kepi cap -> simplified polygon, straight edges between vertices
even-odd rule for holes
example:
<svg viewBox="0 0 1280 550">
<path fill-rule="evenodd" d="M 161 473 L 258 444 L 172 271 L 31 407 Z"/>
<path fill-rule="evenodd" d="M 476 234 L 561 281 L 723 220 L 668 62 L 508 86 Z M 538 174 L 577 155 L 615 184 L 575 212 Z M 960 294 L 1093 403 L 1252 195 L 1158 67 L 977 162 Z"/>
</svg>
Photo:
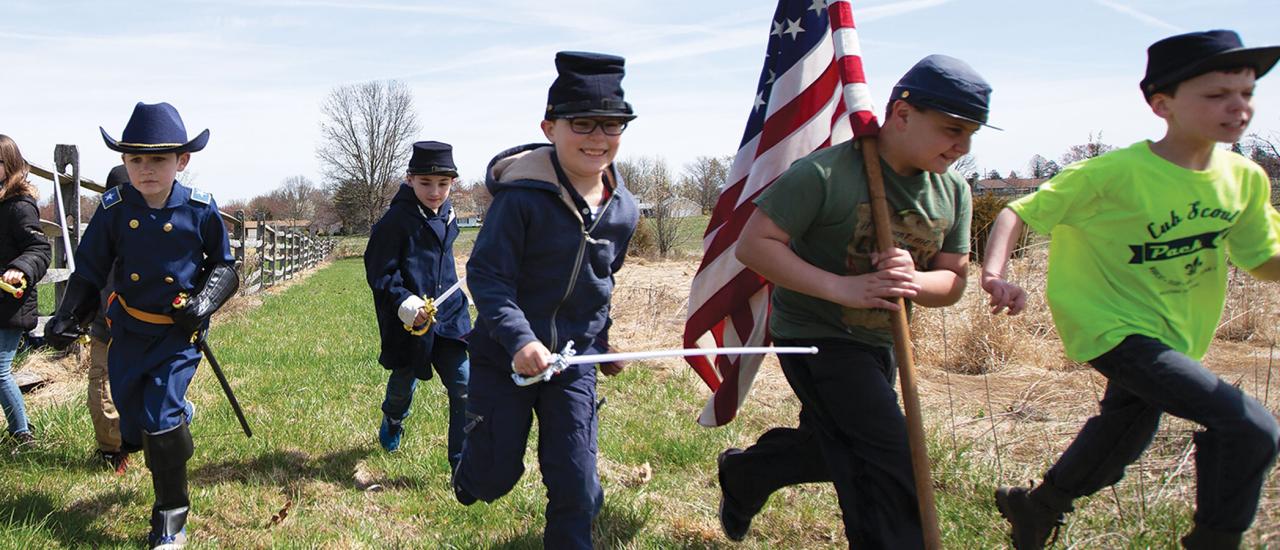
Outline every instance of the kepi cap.
<svg viewBox="0 0 1280 550">
<path fill-rule="evenodd" d="M 935 54 L 925 57 L 908 70 L 892 89 L 891 101 L 901 99 L 915 106 L 930 108 L 951 116 L 998 130 L 1001 129 L 988 124 L 990 96 L 992 88 L 975 70 L 963 61 L 946 55 Z"/>
<path fill-rule="evenodd" d="M 621 81 L 625 73 L 624 58 L 612 55 L 587 52 L 562 51 L 556 54 L 555 62 L 558 76 L 549 88 L 545 119 L 568 118 L 595 116 L 620 118 L 631 120 L 636 117 L 631 105 L 625 101 Z"/>
<path fill-rule="evenodd" d="M 448 175 L 452 177 L 458 177 L 458 172 L 452 156 L 452 146 L 446 143 L 435 141 L 420 141 L 413 144 L 413 153 L 407 171 L 409 175 Z"/>
</svg>

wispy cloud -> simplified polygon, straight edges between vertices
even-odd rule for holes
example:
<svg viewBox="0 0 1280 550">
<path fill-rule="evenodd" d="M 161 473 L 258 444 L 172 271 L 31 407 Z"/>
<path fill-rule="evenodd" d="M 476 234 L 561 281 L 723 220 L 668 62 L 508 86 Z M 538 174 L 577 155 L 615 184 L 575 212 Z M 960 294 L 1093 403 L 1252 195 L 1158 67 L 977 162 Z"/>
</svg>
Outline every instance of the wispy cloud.
<svg viewBox="0 0 1280 550">
<path fill-rule="evenodd" d="M 1186 32 L 1184 28 L 1139 10 L 1130 6 L 1119 3 L 1112 0 L 1094 0 L 1097 4 L 1134 18 L 1139 21 L 1152 26 L 1176 32 Z"/>
<path fill-rule="evenodd" d="M 882 5 L 863 7 L 859 7 L 856 13 L 856 19 L 860 23 L 903 15 L 930 8 L 945 4 L 952 0 L 906 0 Z"/>
</svg>

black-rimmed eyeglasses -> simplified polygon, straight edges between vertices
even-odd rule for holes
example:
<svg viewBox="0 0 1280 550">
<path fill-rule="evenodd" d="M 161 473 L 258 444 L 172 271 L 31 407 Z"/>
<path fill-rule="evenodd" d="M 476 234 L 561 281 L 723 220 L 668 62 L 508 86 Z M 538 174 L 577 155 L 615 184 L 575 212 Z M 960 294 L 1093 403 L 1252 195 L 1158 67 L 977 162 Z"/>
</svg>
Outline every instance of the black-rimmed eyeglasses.
<svg viewBox="0 0 1280 550">
<path fill-rule="evenodd" d="M 605 135 L 614 136 L 621 135 L 628 125 L 627 121 L 616 119 L 573 118 L 569 120 L 570 127 L 573 132 L 577 134 L 591 134 L 598 126 Z"/>
</svg>

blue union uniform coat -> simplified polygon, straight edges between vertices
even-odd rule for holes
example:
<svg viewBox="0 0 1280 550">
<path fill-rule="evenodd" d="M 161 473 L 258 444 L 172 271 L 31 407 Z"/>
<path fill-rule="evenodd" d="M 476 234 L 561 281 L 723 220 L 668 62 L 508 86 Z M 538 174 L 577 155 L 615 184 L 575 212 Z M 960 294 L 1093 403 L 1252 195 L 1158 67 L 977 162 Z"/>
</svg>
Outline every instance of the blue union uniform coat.
<svg viewBox="0 0 1280 550">
<path fill-rule="evenodd" d="M 426 335 L 414 336 L 406 331 L 397 314 L 400 305 L 411 296 L 434 298 L 458 281 L 452 249 L 460 231 L 452 211 L 451 201 L 446 201 L 435 215 L 422 206 L 409 185 L 401 185 L 386 214 L 373 226 L 364 256 L 367 281 L 372 291 L 382 344 L 378 362 L 388 369 L 414 367 L 418 378 L 429 379 L 432 347 L 435 336 L 462 341 L 472 329 L 466 294 L 460 291 L 437 306 L 436 323 Z"/>
<path fill-rule="evenodd" d="M 186 404 L 185 393 L 201 357 L 188 334 L 183 334 L 175 325 L 151 322 L 138 317 L 151 315 L 168 316 L 173 313 L 173 298 L 180 292 L 192 293 L 201 274 L 217 263 L 233 264 L 227 232 L 211 194 L 175 183 L 164 207 L 153 210 L 131 183 L 104 192 L 100 206 L 91 220 L 76 251 L 76 275 L 101 289 L 113 274 L 116 295 L 107 310 L 112 339 L 108 360 L 113 399 L 120 413 L 122 439 L 133 448 L 141 444 L 141 432 L 162 433 L 180 425 Z"/>
</svg>

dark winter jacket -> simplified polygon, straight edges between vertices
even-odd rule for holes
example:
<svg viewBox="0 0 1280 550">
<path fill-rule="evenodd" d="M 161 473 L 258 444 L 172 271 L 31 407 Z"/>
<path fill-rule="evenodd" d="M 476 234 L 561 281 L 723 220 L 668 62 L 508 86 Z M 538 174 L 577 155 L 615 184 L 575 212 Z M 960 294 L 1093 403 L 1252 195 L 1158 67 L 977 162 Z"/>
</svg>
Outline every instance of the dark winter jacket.
<svg viewBox="0 0 1280 550">
<path fill-rule="evenodd" d="M 22 299 L 16 299 L 8 293 L 0 292 L 0 328 L 30 330 L 36 326 L 38 317 L 36 284 L 43 278 L 50 263 L 52 249 L 40 226 L 38 206 L 35 199 L 29 196 L 15 196 L 0 202 L 0 263 L 3 267 L 0 274 L 9 269 L 18 269 L 24 273 L 28 285 Z"/>
<path fill-rule="evenodd" d="M 558 179 L 550 158 L 554 148 L 549 143 L 517 147 L 499 154 L 489 165 L 485 183 L 493 198 L 467 266 L 468 285 L 478 309 L 477 327 L 470 340 L 472 357 L 509 368 L 512 355 L 536 339 L 553 352 L 559 352 L 571 339 L 580 354 L 601 350 L 606 345 L 609 308 L 615 273 L 620 270 L 639 217 L 635 200 L 611 167 L 608 176 L 613 191 L 589 226 Z"/>
<path fill-rule="evenodd" d="M 414 336 L 404 328 L 404 324 L 398 315 L 399 306 L 411 296 L 435 298 L 458 281 L 452 247 L 460 232 L 449 200 L 434 214 L 420 203 L 409 185 L 401 185 L 386 214 L 373 226 L 364 256 L 367 281 L 372 291 L 382 344 L 379 363 L 388 369 L 414 367 L 423 379 L 431 377 L 429 365 L 434 337 L 463 340 L 472 328 L 466 295 L 459 291 L 437 306 L 436 321 L 430 332 L 421 336 Z"/>
</svg>

